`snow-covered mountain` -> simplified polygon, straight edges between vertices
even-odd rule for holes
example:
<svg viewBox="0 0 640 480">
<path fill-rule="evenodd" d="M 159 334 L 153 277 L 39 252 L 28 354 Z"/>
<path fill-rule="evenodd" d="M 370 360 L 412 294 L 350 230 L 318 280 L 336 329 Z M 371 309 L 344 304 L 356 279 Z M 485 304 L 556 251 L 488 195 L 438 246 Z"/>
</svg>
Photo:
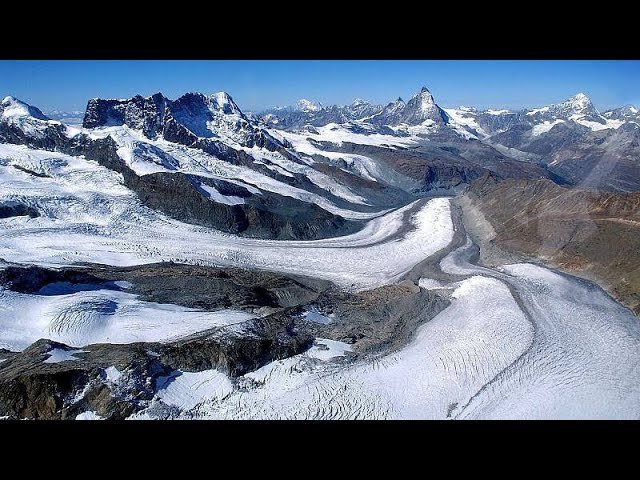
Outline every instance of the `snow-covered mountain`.
<svg viewBox="0 0 640 480">
<path fill-rule="evenodd" d="M 88 103 L 82 128 L 74 127 L 49 119 L 38 109 L 12 98 L 4 99 L 0 118 L 0 143 L 11 144 L 39 152 L 54 151 L 77 158 L 86 158 L 122 175 L 124 185 L 135 193 L 144 205 L 173 218 L 230 232 L 270 238 L 316 238 L 354 230 L 362 220 L 376 216 L 381 208 L 396 205 L 407 193 L 327 164 L 321 165 L 308 155 L 298 152 L 283 138 L 277 138 L 245 116 L 229 95 L 222 92 L 210 95 L 188 93 L 173 101 L 160 94 L 145 98 L 138 96 L 131 99 L 110 100 L 92 99 Z"/>
<path fill-rule="evenodd" d="M 633 122 L 640 124 L 640 109 L 632 105 L 627 105 L 616 109 L 608 110 L 601 115 L 607 119 L 616 120 L 620 120 L 624 121 Z"/>
<path fill-rule="evenodd" d="M 420 144 L 423 150 L 439 141 L 447 152 L 470 150 L 469 142 L 478 141 L 487 147 L 473 146 L 475 154 L 464 156 L 467 161 L 485 161 L 498 153 L 508 158 L 544 166 L 552 175 L 560 175 L 567 183 L 586 182 L 590 185 L 623 190 L 640 188 L 640 182 L 629 171 L 640 171 L 640 165 L 635 144 L 640 119 L 637 107 L 629 106 L 600 113 L 586 94 L 579 93 L 560 103 L 524 110 L 493 109 L 479 110 L 472 107 L 441 108 L 425 86 L 407 102 L 400 98 L 383 106 L 370 105 L 361 99 L 354 103 L 359 109 L 348 106 L 325 106 L 314 112 L 271 110 L 259 116 L 263 124 L 276 131 L 316 133 L 330 128 L 332 132 L 342 131 L 341 139 L 350 135 L 365 135 L 354 141 L 370 143 L 377 135 L 405 139 L 388 142 Z M 606 157 L 609 164 L 616 159 L 609 176 L 602 174 L 592 175 L 592 169 Z M 572 161 L 578 150 L 592 161 L 582 164 Z M 571 167 L 566 166 L 566 161 L 571 161 Z"/>
</svg>

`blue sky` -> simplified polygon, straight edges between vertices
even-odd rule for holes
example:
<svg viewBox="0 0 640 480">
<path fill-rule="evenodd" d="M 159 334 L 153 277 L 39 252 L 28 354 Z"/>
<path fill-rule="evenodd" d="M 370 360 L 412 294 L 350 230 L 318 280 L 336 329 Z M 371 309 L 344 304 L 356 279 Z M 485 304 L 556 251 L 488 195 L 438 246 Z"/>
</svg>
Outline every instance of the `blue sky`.
<svg viewBox="0 0 640 480">
<path fill-rule="evenodd" d="M 145 96 L 161 91 L 170 98 L 175 98 L 187 91 L 211 92 L 228 91 L 242 109 L 255 111 L 267 106 L 292 104 L 299 98 L 314 99 L 326 104 L 347 103 L 358 97 L 377 103 L 386 103 L 400 96 L 406 100 L 423 85 L 429 88 L 440 105 L 446 107 L 466 105 L 482 108 L 517 108 L 538 106 L 560 101 L 577 92 L 585 92 L 599 109 L 628 104 L 640 105 L 640 61 L 321 61 L 262 61 L 0 61 L 0 96 L 13 95 L 44 110 L 84 110 L 87 100 L 92 97 L 123 98 L 139 93 Z"/>
</svg>

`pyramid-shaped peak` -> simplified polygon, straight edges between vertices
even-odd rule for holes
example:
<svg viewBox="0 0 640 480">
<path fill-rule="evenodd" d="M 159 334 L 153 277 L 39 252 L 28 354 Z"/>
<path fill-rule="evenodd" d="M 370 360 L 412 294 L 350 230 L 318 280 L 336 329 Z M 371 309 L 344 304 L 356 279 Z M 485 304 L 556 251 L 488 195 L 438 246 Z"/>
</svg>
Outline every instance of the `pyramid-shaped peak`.
<svg viewBox="0 0 640 480">
<path fill-rule="evenodd" d="M 580 92 L 569 98 L 564 104 L 572 108 L 577 109 L 583 109 L 591 107 L 592 103 L 589 97 L 585 94 Z"/>
</svg>

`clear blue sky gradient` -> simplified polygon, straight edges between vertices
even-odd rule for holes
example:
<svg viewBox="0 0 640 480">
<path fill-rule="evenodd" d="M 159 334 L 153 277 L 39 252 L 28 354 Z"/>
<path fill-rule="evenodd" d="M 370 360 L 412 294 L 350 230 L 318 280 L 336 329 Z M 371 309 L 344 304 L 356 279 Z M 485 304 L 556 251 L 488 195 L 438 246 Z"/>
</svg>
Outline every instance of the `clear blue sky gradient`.
<svg viewBox="0 0 640 480">
<path fill-rule="evenodd" d="M 400 96 L 407 100 L 424 85 L 429 88 L 440 105 L 446 107 L 465 105 L 481 108 L 519 108 L 540 106 L 561 101 L 578 92 L 585 92 L 599 109 L 632 104 L 640 106 L 640 61 L 323 61 L 0 61 L 0 96 L 13 95 L 44 110 L 84 110 L 89 97 L 128 98 L 138 93 L 147 96 L 159 91 L 173 99 L 188 91 L 208 92 L 227 91 L 244 110 L 258 111 L 267 106 L 292 104 L 299 98 L 315 99 L 325 104 L 346 104 L 357 98 L 384 104 Z"/>
</svg>

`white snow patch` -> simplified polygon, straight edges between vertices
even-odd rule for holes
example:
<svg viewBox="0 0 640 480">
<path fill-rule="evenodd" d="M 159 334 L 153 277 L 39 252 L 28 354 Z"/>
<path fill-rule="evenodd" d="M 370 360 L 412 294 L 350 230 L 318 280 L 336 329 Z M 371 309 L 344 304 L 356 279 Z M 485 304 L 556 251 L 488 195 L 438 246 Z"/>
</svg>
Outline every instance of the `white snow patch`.
<svg viewBox="0 0 640 480">
<path fill-rule="evenodd" d="M 77 415 L 74 420 L 104 420 L 104 418 L 100 416 L 94 411 L 87 411 Z"/>
<path fill-rule="evenodd" d="M 490 115 L 502 115 L 511 113 L 511 111 L 506 109 L 492 110 L 494 109 L 489 109 L 484 111 L 484 113 L 486 113 Z"/>
<path fill-rule="evenodd" d="M 556 125 L 560 123 L 565 123 L 564 120 L 557 119 L 552 122 L 546 121 L 537 125 L 533 126 L 532 131 L 532 136 L 538 136 L 549 131 Z"/>
<path fill-rule="evenodd" d="M 408 137 L 398 137 L 391 135 L 386 135 L 377 133 L 373 133 L 368 135 L 358 133 L 354 133 L 343 126 L 333 123 L 331 123 L 316 129 L 318 133 L 297 133 L 278 130 L 276 132 L 294 145 L 298 142 L 307 138 L 311 138 L 317 141 L 325 141 L 340 144 L 344 142 L 349 142 L 358 144 L 380 146 L 407 146 L 417 144 L 420 139 Z"/>
<path fill-rule="evenodd" d="M 243 198 L 236 196 L 229 196 L 221 194 L 215 187 L 203 183 L 199 183 L 199 188 L 206 192 L 209 198 L 215 202 L 222 204 L 231 205 L 237 205 L 245 203 Z"/>
<path fill-rule="evenodd" d="M 252 149 L 244 148 L 244 150 L 262 162 L 269 168 L 271 168 L 287 176 L 293 177 L 293 173 L 304 175 L 313 183 L 319 187 L 336 196 L 344 199 L 351 203 L 355 204 L 368 205 L 366 199 L 354 193 L 347 187 L 339 183 L 331 177 L 305 164 L 296 163 L 286 158 L 278 152 L 271 152 L 253 147 Z"/>
<path fill-rule="evenodd" d="M 598 131 L 608 129 L 617 129 L 625 123 L 625 120 L 606 119 L 605 125 L 597 122 L 586 120 L 582 118 L 572 118 L 575 122 L 580 124 L 589 128 L 593 131 Z"/>
<path fill-rule="evenodd" d="M 489 137 L 488 133 L 480 127 L 475 116 L 477 114 L 466 111 L 462 111 L 455 109 L 444 109 L 450 119 L 449 125 L 461 134 L 467 138 L 478 138 L 463 128 L 464 126 L 477 132 L 481 137 Z"/>
<path fill-rule="evenodd" d="M 309 357 L 327 361 L 337 357 L 341 357 L 345 356 L 346 352 L 352 352 L 352 346 L 346 343 L 322 338 L 316 338 L 313 347 L 306 351 L 305 355 Z"/>
<path fill-rule="evenodd" d="M 233 385 L 229 378 L 223 373 L 213 369 L 195 373 L 187 372 L 180 372 L 174 376 L 164 378 L 165 383 L 157 392 L 156 397 L 160 399 L 168 405 L 176 406 L 184 410 L 188 410 L 193 408 L 204 401 L 221 400 L 233 391 Z"/>
<path fill-rule="evenodd" d="M 446 284 L 443 283 L 435 279 L 428 278 L 424 277 L 423 277 L 419 279 L 418 283 L 419 287 L 423 288 L 427 290 L 432 290 L 437 289 L 446 288 Z"/>
<path fill-rule="evenodd" d="M 533 109 L 527 112 L 527 115 L 531 115 L 530 116 L 534 115 L 538 113 L 544 113 L 549 111 L 550 109 L 549 105 L 544 107 L 536 109 Z"/>
<path fill-rule="evenodd" d="M 53 348 L 46 353 L 50 356 L 42 362 L 45 363 L 58 363 L 68 361 L 81 360 L 73 355 L 81 353 L 87 352 L 83 350 L 66 350 L 58 348 Z"/>
<path fill-rule="evenodd" d="M 111 366 L 103 370 L 104 371 L 107 382 L 111 383 L 116 384 L 118 383 L 122 376 L 122 372 L 120 372 L 115 366 Z"/>
</svg>

